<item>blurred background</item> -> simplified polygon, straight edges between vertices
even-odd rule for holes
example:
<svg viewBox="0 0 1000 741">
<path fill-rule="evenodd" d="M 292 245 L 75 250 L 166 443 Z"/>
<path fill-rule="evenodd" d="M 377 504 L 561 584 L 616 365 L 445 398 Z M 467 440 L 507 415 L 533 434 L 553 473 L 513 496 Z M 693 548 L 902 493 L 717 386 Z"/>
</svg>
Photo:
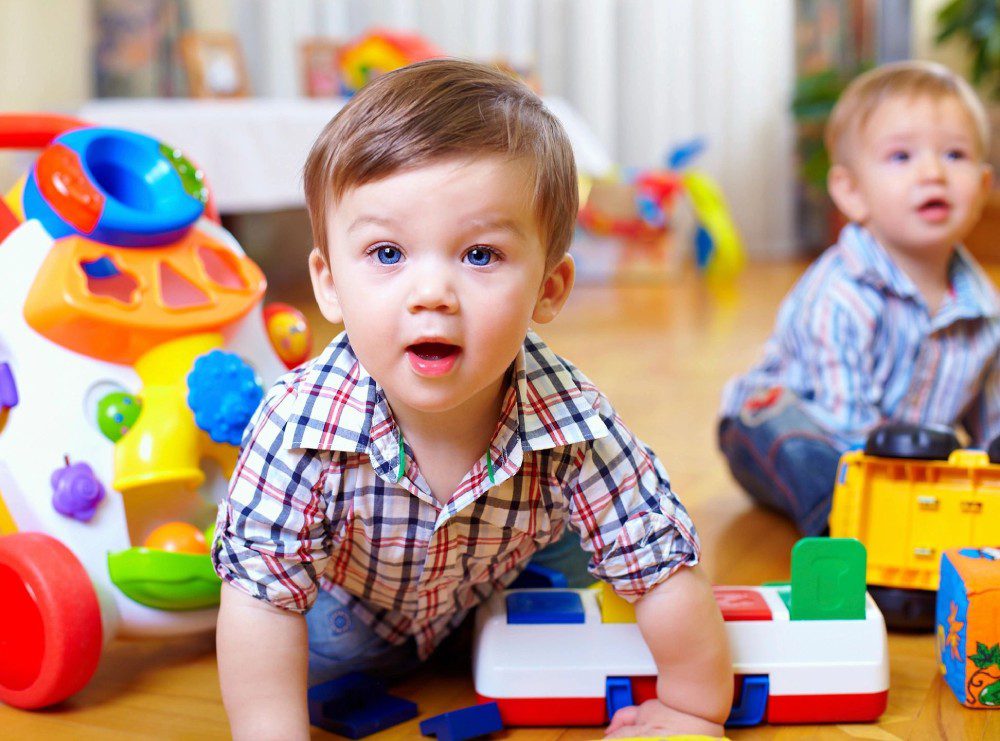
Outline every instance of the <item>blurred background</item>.
<svg viewBox="0 0 1000 741">
<path fill-rule="evenodd" d="M 7 110 L 42 110 L 73 114 L 89 121 L 138 129 L 178 147 L 207 171 L 226 224 L 277 283 L 302 279 L 302 262 L 286 259 L 290 250 L 304 254 L 310 244 L 298 177 L 309 143 L 352 91 L 385 68 L 428 56 L 457 56 L 504 65 L 536 87 L 571 132 L 593 217 L 575 245 L 584 280 L 659 279 L 696 251 L 686 245 L 699 237 L 679 196 L 671 201 L 661 188 L 647 213 L 641 197 L 632 204 L 637 178 L 695 167 L 714 184 L 750 260 L 809 258 L 831 242 L 840 224 L 823 189 L 826 162 L 820 137 L 825 116 L 847 79 L 873 63 L 909 57 L 938 59 L 977 81 L 997 127 L 1000 20 L 994 0 L 775 0 L 739 4 L 724 0 L 95 0 L 0 0 L 0 105 Z M 982 259 L 993 259 L 998 205 L 996 198 L 972 247 Z M 4 155 L 0 169 L 5 184 L 24 168 L 17 155 Z"/>
</svg>

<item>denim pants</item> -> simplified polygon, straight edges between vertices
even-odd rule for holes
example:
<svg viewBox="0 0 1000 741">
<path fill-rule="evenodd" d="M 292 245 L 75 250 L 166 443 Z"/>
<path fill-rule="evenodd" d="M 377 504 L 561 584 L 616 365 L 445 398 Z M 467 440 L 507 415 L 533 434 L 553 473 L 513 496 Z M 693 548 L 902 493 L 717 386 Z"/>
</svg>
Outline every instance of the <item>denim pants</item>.
<svg viewBox="0 0 1000 741">
<path fill-rule="evenodd" d="M 377 635 L 350 607 L 350 600 L 336 588 L 332 593 L 320 588 L 316 601 L 305 616 L 307 622 L 309 651 L 308 683 L 311 687 L 351 672 L 360 672 L 388 679 L 394 679 L 410 672 L 420 665 L 413 638 L 403 645 L 394 645 Z"/>
<path fill-rule="evenodd" d="M 810 404 L 786 389 L 772 394 L 773 402 L 762 406 L 747 404 L 739 416 L 723 418 L 718 429 L 719 446 L 726 458 L 734 477 L 755 501 L 792 519 L 799 531 L 806 536 L 820 535 L 826 531 L 839 459 L 847 447 L 836 441 L 827 429 L 818 424 L 810 413 Z"/>
</svg>

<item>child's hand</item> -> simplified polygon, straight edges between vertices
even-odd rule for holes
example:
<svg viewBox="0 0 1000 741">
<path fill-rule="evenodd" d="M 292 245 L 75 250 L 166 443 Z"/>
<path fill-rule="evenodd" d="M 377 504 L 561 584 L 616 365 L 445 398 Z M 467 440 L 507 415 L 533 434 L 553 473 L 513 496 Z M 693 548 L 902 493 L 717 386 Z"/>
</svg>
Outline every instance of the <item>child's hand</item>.
<svg viewBox="0 0 1000 741">
<path fill-rule="evenodd" d="M 674 734 L 699 734 L 716 737 L 722 737 L 724 731 L 722 725 L 672 709 L 656 699 L 651 699 L 638 706 L 623 707 L 615 713 L 606 732 L 606 738 L 619 738 L 649 736 L 668 736 Z"/>
</svg>

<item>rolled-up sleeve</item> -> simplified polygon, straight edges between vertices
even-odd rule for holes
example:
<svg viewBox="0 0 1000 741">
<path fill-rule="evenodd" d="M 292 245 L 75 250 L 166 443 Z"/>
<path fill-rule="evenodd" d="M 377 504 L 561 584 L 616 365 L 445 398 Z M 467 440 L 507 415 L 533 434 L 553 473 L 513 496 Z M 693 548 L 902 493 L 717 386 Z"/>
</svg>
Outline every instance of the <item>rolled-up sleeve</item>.
<svg viewBox="0 0 1000 741">
<path fill-rule="evenodd" d="M 295 389 L 279 381 L 265 397 L 244 434 L 242 449 L 231 479 L 227 498 L 220 504 L 212 550 L 213 565 L 220 578 L 256 598 L 282 609 L 301 612 L 309 608 L 316 597 L 317 579 L 329 557 L 330 540 L 322 495 L 329 454 L 311 450 L 284 448 L 284 432 L 295 401 Z"/>
<path fill-rule="evenodd" d="M 602 398 L 602 417 L 609 430 L 609 435 L 582 444 L 577 454 L 576 476 L 568 482 L 570 525 L 580 533 L 582 546 L 594 554 L 589 567 L 593 577 L 610 583 L 617 593 L 629 601 L 635 601 L 683 566 L 693 566 L 700 559 L 700 547 L 695 529 L 688 513 L 672 491 L 666 471 L 649 448 L 630 432 Z"/>
</svg>

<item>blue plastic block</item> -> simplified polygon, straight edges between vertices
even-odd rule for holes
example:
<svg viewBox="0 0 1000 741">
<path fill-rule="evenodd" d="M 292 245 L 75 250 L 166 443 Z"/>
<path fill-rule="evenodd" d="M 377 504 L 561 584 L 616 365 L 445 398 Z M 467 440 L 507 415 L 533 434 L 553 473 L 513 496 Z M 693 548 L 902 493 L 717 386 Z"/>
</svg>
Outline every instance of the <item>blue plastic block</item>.
<svg viewBox="0 0 1000 741">
<path fill-rule="evenodd" d="M 507 624 L 558 624 L 585 623 L 585 616 L 581 598 L 577 592 L 558 590 L 543 590 L 539 591 L 522 591 L 507 593 Z"/>
<path fill-rule="evenodd" d="M 765 675 L 746 675 L 741 678 L 741 687 L 738 699 L 734 704 L 725 725 L 729 727 L 746 727 L 760 724 L 763 720 L 765 715 L 769 693 L 769 678 Z"/>
<path fill-rule="evenodd" d="M 513 589 L 540 588 L 568 588 L 567 577 L 560 571 L 536 564 L 530 562 L 525 569 L 508 588 Z"/>
<path fill-rule="evenodd" d="M 630 706 L 634 704 L 634 698 L 631 679 L 624 677 L 608 677 L 606 680 L 606 703 L 608 719 L 609 721 L 619 709 Z"/>
<path fill-rule="evenodd" d="M 417 705 L 410 701 L 387 694 L 380 682 L 360 673 L 351 673 L 339 678 L 310 688 L 308 694 L 310 724 L 352 739 L 359 739 L 414 718 L 418 715 Z"/>
<path fill-rule="evenodd" d="M 486 735 L 503 729 L 500 712 L 496 702 L 489 702 L 441 714 L 420 722 L 420 733 L 425 736 L 436 736 L 438 741 L 462 741 Z"/>
</svg>

